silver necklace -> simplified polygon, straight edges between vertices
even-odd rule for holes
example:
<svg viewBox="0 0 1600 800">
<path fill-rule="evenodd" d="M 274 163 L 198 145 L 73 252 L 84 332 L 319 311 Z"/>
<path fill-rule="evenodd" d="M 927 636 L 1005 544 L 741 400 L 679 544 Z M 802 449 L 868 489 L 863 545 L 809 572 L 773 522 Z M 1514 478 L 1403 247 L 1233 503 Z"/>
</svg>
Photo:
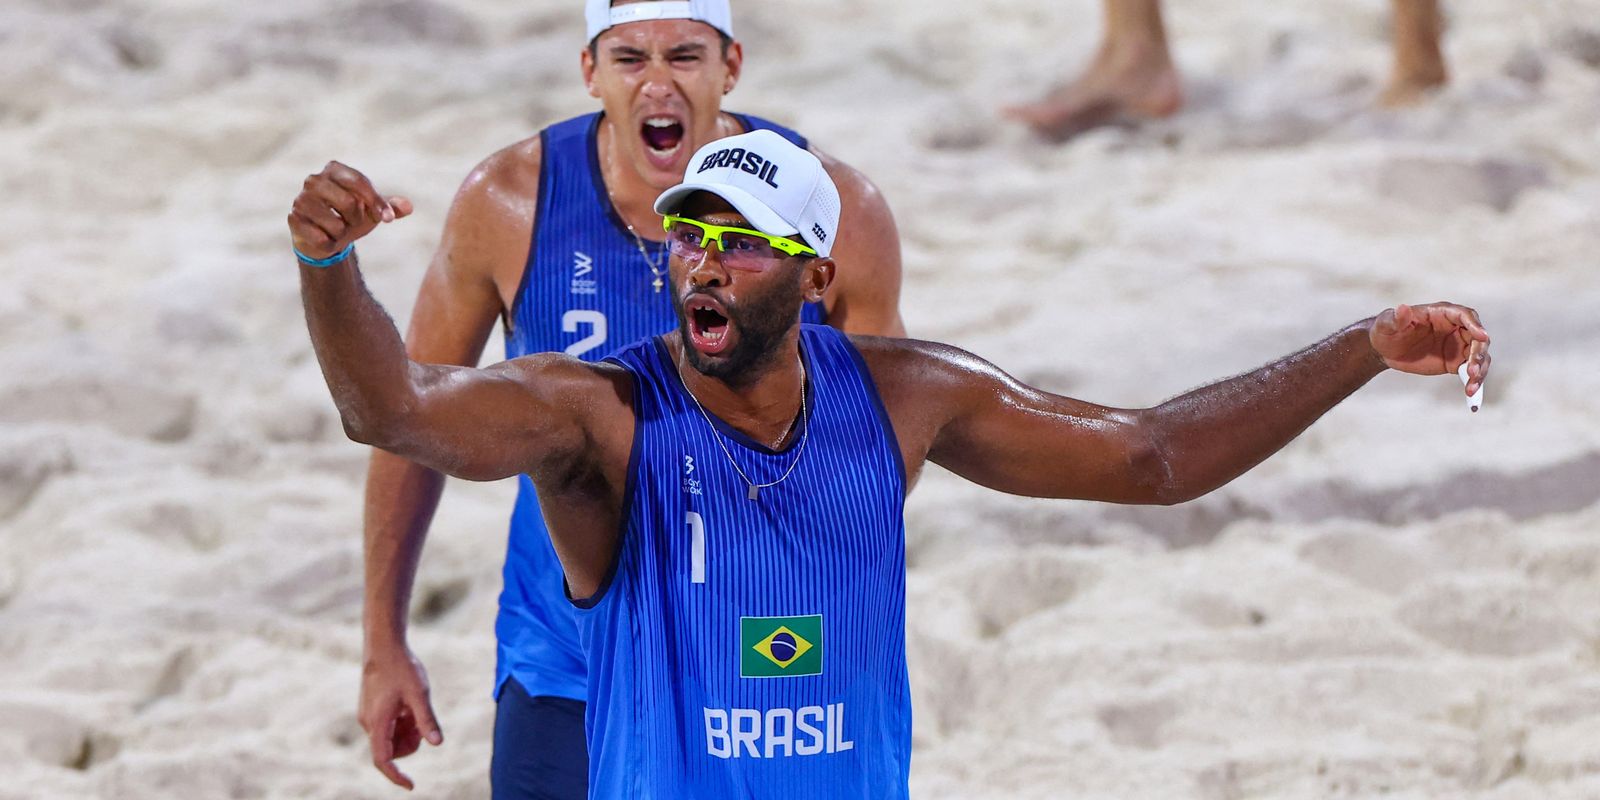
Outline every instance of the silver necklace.
<svg viewBox="0 0 1600 800">
<path fill-rule="evenodd" d="M 621 209 L 617 204 L 609 185 L 605 184 L 603 175 L 601 181 L 605 188 L 608 199 L 617 217 L 627 229 L 644 261 L 653 276 L 652 285 L 656 293 L 660 293 L 664 287 L 665 271 L 661 268 L 665 258 L 665 244 L 663 243 L 656 257 L 652 258 L 647 251 L 643 239 L 637 232 L 634 226 L 625 218 Z"/>
<path fill-rule="evenodd" d="M 681 382 L 713 434 L 718 445 L 728 461 L 742 480 L 747 484 L 747 499 L 753 501 L 757 500 L 760 489 L 767 488 L 781 483 L 788 478 L 803 456 L 809 437 L 810 424 L 807 415 L 805 384 L 806 379 L 803 358 L 800 362 L 802 376 L 800 394 L 800 411 L 790 429 L 797 425 L 801 425 L 801 439 L 795 456 L 781 477 L 768 483 L 757 484 L 749 478 L 732 455 L 723 440 L 725 436 L 714 424 L 695 394 L 688 386 L 681 369 L 681 364 L 676 365 Z"/>
<path fill-rule="evenodd" d="M 637 248 L 653 276 L 652 285 L 656 293 L 660 293 L 664 286 L 665 272 L 660 268 L 664 253 L 658 250 L 658 254 L 653 260 L 648 253 L 644 244 L 644 240 L 636 232 L 633 225 L 624 219 L 624 224 L 631 235 Z M 620 210 L 617 216 L 621 217 Z"/>
</svg>

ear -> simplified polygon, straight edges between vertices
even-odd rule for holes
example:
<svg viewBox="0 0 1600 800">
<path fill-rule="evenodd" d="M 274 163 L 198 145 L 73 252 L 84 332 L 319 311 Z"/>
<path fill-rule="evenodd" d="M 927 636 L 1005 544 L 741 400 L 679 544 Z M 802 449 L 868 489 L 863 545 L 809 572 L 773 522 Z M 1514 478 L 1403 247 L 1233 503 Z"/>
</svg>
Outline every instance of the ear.
<svg viewBox="0 0 1600 800">
<path fill-rule="evenodd" d="M 591 52 L 590 48 L 586 47 L 581 51 L 580 62 L 582 74 L 586 89 L 591 97 L 599 98 L 599 93 L 594 81 L 594 75 L 596 66 L 595 59 Z"/>
<path fill-rule="evenodd" d="M 742 45 L 737 40 L 730 43 L 725 61 L 727 72 L 724 88 L 724 94 L 730 93 L 736 86 L 742 73 L 742 64 L 743 60 Z"/>
<path fill-rule="evenodd" d="M 824 298 L 835 277 L 836 267 L 835 261 L 829 257 L 818 257 L 807 260 L 805 267 L 802 271 L 802 291 L 805 301 L 809 303 L 821 302 Z"/>
</svg>

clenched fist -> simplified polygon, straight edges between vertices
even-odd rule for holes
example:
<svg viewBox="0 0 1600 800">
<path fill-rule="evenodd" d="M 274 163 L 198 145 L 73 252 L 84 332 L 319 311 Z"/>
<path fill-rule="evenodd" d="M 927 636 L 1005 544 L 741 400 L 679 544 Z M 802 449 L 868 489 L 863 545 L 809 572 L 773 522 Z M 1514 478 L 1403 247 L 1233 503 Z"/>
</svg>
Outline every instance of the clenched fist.
<svg viewBox="0 0 1600 800">
<path fill-rule="evenodd" d="M 368 234 L 381 222 L 391 222 L 409 215 L 414 208 L 407 198 L 397 196 L 385 198 L 378 193 L 367 178 L 355 169 L 336 161 L 330 161 L 321 172 L 307 177 L 288 217 L 288 223 L 294 247 L 301 255 L 315 259 L 325 259 L 333 256 L 358 239 Z"/>
</svg>

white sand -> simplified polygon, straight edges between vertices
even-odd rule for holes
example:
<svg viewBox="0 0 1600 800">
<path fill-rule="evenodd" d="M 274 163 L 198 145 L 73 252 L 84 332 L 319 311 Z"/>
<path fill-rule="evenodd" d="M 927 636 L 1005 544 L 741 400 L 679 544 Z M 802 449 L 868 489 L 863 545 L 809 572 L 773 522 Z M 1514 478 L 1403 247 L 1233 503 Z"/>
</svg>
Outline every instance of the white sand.
<svg viewBox="0 0 1600 800">
<path fill-rule="evenodd" d="M 1169 510 L 1028 501 L 985 492 L 932 469 L 909 503 L 910 646 L 917 711 L 913 785 L 919 798 L 1600 797 L 1600 279 L 1600 1 L 1450 2 L 1453 86 L 1422 108 L 1398 115 L 1369 108 L 1387 66 L 1383 2 L 1173 2 L 1169 18 L 1193 103 L 1177 120 L 1048 147 L 991 120 L 998 104 L 1029 98 L 1088 56 L 1099 30 L 1096 2 L 741 2 L 750 69 L 729 106 L 790 122 L 877 179 L 896 209 L 906 248 L 905 314 L 915 334 L 965 345 L 1044 387 L 1114 404 L 1147 404 L 1293 349 L 1392 304 L 1450 298 L 1480 307 L 1497 340 L 1485 411 L 1468 415 L 1456 379 L 1384 376 L 1259 470 L 1205 500 Z M 0 13 L 0 732 L 1 798 L 337 798 L 398 796 L 370 766 L 354 716 L 359 660 L 359 497 L 366 452 L 343 438 L 307 343 L 283 218 L 304 174 L 337 157 L 417 200 L 417 216 L 362 243 L 371 284 L 402 322 L 456 183 L 479 158 L 547 122 L 593 108 L 576 75 L 581 26 L 576 2 L 313 2 L 11 0 Z M 428 798 L 486 796 L 495 601 L 511 486 L 452 484 L 420 574 L 412 642 L 429 667 L 448 743 L 404 762 Z"/>
</svg>

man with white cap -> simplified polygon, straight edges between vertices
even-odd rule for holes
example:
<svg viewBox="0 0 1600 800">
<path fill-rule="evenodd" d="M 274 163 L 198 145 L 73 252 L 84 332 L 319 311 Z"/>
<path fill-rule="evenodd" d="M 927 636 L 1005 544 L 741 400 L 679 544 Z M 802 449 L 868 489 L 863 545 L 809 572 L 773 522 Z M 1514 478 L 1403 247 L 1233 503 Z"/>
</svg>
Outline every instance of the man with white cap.
<svg viewBox="0 0 1600 800">
<path fill-rule="evenodd" d="M 594 365 L 554 353 L 525 357 L 480 370 L 426 365 L 407 359 L 398 333 L 362 283 L 352 244 L 385 220 L 409 213 L 408 201 L 380 196 L 363 176 L 338 164 L 309 180 L 290 217 L 308 326 L 327 382 L 351 437 L 463 477 L 480 480 L 527 473 L 540 493 L 587 657 L 591 798 L 906 798 L 911 738 L 904 623 L 904 494 L 927 460 L 970 480 L 1012 494 L 1131 503 L 1179 503 L 1220 487 L 1278 450 L 1333 406 L 1387 368 L 1425 375 L 1449 374 L 1465 363 L 1469 395 L 1487 378 L 1489 338 L 1472 309 L 1446 303 L 1390 309 L 1268 365 L 1143 410 L 1110 408 L 1026 387 L 976 356 L 940 344 L 845 333 L 796 321 L 800 306 L 824 297 L 836 273 L 832 243 L 844 235 L 835 186 L 816 158 L 779 137 L 759 132 L 712 142 L 694 155 L 681 183 L 656 199 L 668 237 L 677 331 L 641 341 Z"/>
<path fill-rule="evenodd" d="M 587 42 L 580 59 L 585 84 L 603 111 L 558 123 L 487 158 L 464 182 L 448 215 L 441 243 L 419 292 L 407 337 L 408 353 L 421 362 L 474 366 L 497 318 L 503 323 L 508 357 L 558 350 L 592 361 L 631 340 L 672 328 L 672 309 L 665 288 L 665 243 L 652 200 L 681 176 L 690 154 L 708 142 L 752 130 L 770 130 L 804 147 L 804 137 L 763 119 L 722 111 L 722 98 L 739 80 L 743 58 L 726 0 L 640 2 L 587 0 Z M 498 619 L 495 746 L 491 772 L 496 798 L 582 797 L 585 771 L 582 721 L 585 672 L 577 634 L 531 480 L 523 476 L 512 515 Z M 365 526 L 366 634 L 360 713 L 376 767 L 398 785 L 412 786 L 394 763 L 426 741 L 442 742 L 422 666 L 405 641 L 412 580 L 445 477 L 436 471 L 375 450 L 368 477 Z M 900 252 L 894 221 L 880 194 L 861 173 L 821 155 L 853 217 L 869 220 L 838 245 L 839 279 L 803 316 L 853 332 L 904 335 L 898 311 Z"/>
</svg>

